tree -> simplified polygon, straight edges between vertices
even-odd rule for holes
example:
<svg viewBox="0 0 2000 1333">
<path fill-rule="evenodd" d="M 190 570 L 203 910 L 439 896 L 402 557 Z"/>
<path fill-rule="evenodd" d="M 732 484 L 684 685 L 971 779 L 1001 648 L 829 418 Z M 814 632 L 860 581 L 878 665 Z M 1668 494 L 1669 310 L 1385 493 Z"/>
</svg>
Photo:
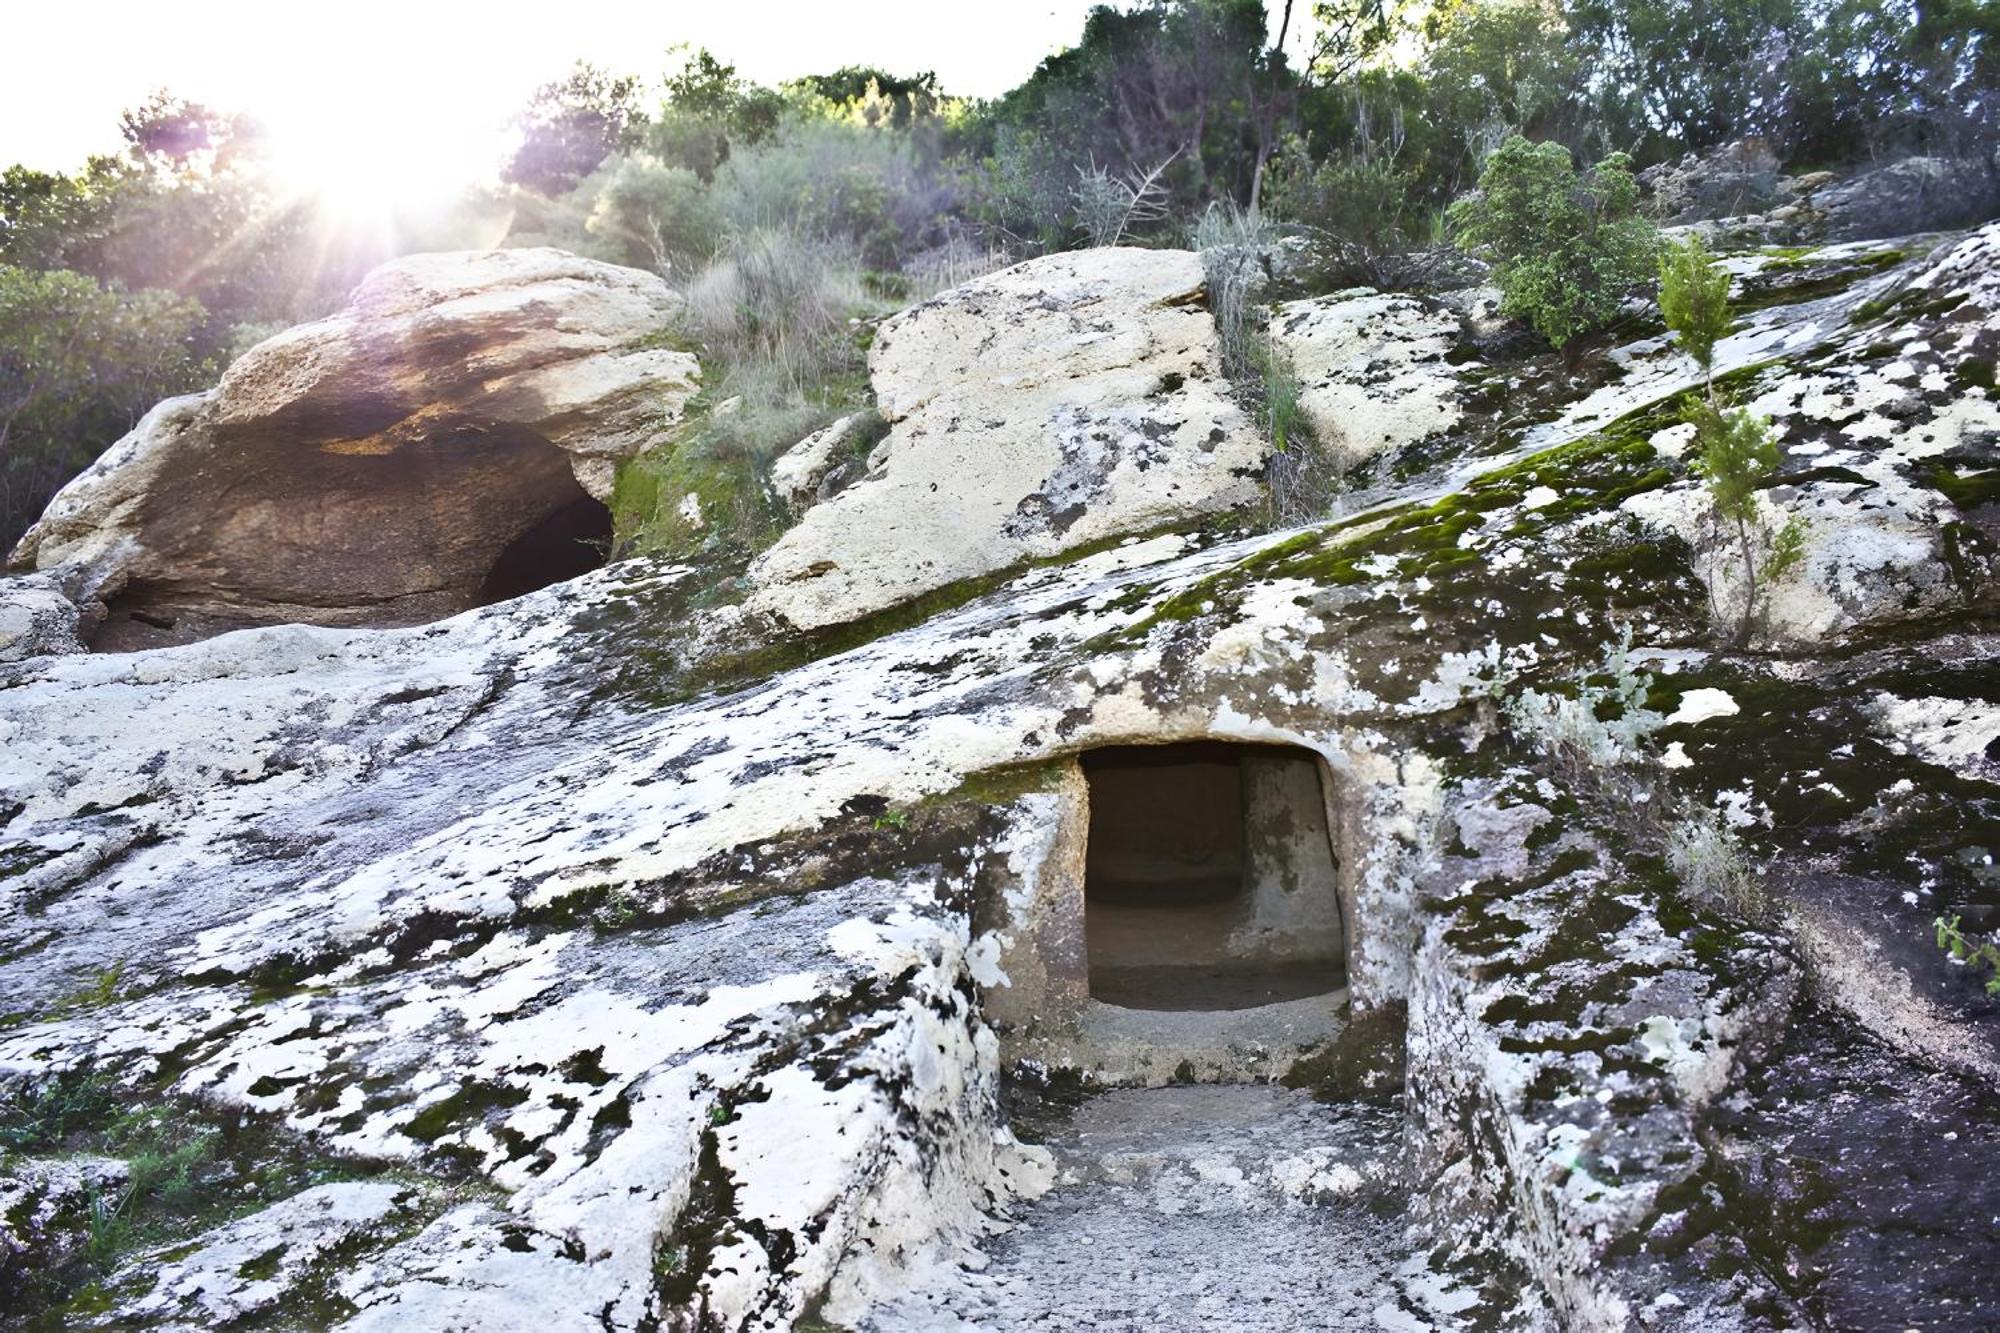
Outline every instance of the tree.
<svg viewBox="0 0 2000 1333">
<path fill-rule="evenodd" d="M 571 189 L 624 143 L 639 118 L 636 98 L 638 81 L 630 76 L 616 76 L 580 61 L 566 78 L 543 85 L 515 120 L 522 138 L 502 173 L 504 180 L 553 196 Z"/>
<path fill-rule="evenodd" d="M 1397 8 L 1387 0 L 1316 0 L 1311 9 L 1317 26 L 1309 69 L 1315 77 L 1329 83 L 1341 82 L 1355 73 L 1362 64 L 1388 46 L 1397 36 Z M 1287 18 L 1292 6 L 1286 5 Z"/>
<path fill-rule="evenodd" d="M 1736 648 L 1747 646 L 1760 600 L 1760 584 L 1768 587 L 1802 560 L 1806 522 L 1793 516 L 1774 534 L 1767 533 L 1759 516 L 1756 494 L 1774 475 L 1781 459 L 1767 419 L 1747 410 L 1723 411 L 1716 403 L 1713 368 L 1714 346 L 1727 332 L 1732 321 L 1729 299 L 1730 276 L 1696 233 L 1683 244 L 1665 246 L 1660 259 L 1661 310 L 1670 331 L 1704 371 L 1706 398 L 1691 400 L 1683 417 L 1696 427 L 1696 472 L 1703 477 L 1718 524 L 1733 531 L 1746 587 L 1733 639 Z"/>
<path fill-rule="evenodd" d="M 161 89 L 153 92 L 145 102 L 120 114 L 120 130 L 133 160 L 153 170 L 210 174 L 226 165 L 232 154 L 255 150 L 257 138 L 255 127 L 243 117 L 224 114 Z"/>
<path fill-rule="evenodd" d="M 739 77 L 735 67 L 722 62 L 704 48 L 689 53 L 680 69 L 664 78 L 664 102 L 643 135 L 649 150 L 661 162 L 693 172 L 704 184 L 711 182 L 734 148 L 755 145 L 776 133 L 786 107 L 783 96 Z"/>
<path fill-rule="evenodd" d="M 1636 145 L 1648 161 L 1687 148 L 1711 146 L 1765 128 L 1759 123 L 1771 85 L 1782 80 L 1783 64 L 1805 35 L 1802 11 L 1811 0 L 1569 0 L 1572 35 L 1593 63 L 1600 110 L 1617 142 Z"/>
<path fill-rule="evenodd" d="M 1651 271 L 1658 242 L 1656 228 L 1637 213 L 1637 187 L 1624 154 L 1611 154 L 1589 172 L 1579 175 L 1567 149 L 1556 143 L 1534 144 L 1515 134 L 1489 158 L 1477 195 L 1452 206 L 1450 218 L 1462 247 L 1490 254 L 1503 299 L 1502 312 L 1525 319 L 1573 364 L 1585 337 L 1614 319 L 1627 292 Z"/>
<path fill-rule="evenodd" d="M 1293 77 L 1266 47 L 1265 10 L 1260 0 L 1148 0 L 1123 11 L 1103 4 L 1091 11 L 1078 45 L 1044 60 L 1028 80 L 985 109 L 983 138 L 1001 152 L 1019 155 L 995 166 L 1017 181 L 1028 178 L 1037 201 L 1064 200 L 1078 169 L 1102 168 L 1116 178 L 1142 176 L 1162 161 L 1173 160 L 1171 175 L 1162 181 L 1174 212 L 1189 212 L 1214 198 L 1248 199 L 1257 173 L 1263 121 Z M 1047 218 L 1035 218 L 1034 230 L 1051 231 Z"/>
<path fill-rule="evenodd" d="M 1433 169 L 1455 194 L 1461 182 L 1473 180 L 1489 154 L 1511 131 L 1538 140 L 1555 140 L 1578 152 L 1588 138 L 1582 82 L 1584 62 L 1574 46 L 1559 0 L 1445 0 L 1430 10 L 1422 26 L 1423 52 L 1419 66 L 1425 93 L 1424 116 L 1442 138 Z"/>
<path fill-rule="evenodd" d="M 1710 254 L 1698 233 L 1679 246 L 1670 242 L 1663 247 L 1660 259 L 1660 307 L 1667 326 L 1701 368 L 1706 378 L 1709 402 L 1714 403 L 1713 358 L 1715 344 L 1728 333 L 1732 320 L 1729 299 L 1731 276 Z"/>
<path fill-rule="evenodd" d="M 804 76 L 787 87 L 803 90 L 838 107 L 861 105 L 884 107 L 887 116 L 866 118 L 869 125 L 902 130 L 937 112 L 944 101 L 935 73 L 926 71 L 907 78 L 894 75 L 878 67 L 847 65 L 828 74 Z"/>
<path fill-rule="evenodd" d="M 1976 155 L 1991 153 L 2000 117 L 1992 91 L 2000 80 L 2000 4 L 1993 0 L 1565 0 L 1575 45 L 1587 54 L 1594 111 L 1613 137 L 1648 162 L 1748 135 L 1763 137 L 1787 160 L 1830 164 L 1910 151 Z"/>
<path fill-rule="evenodd" d="M 118 158 L 97 155 L 75 174 L 51 173 L 16 164 L 0 175 L 0 263 L 33 268 L 77 267 L 76 258 L 87 253 L 113 231 L 120 208 L 139 186 L 139 169 Z"/>
<path fill-rule="evenodd" d="M 161 397 L 188 390 L 208 377 L 214 368 L 197 353 L 195 335 L 204 315 L 199 304 L 163 290 L 130 292 L 69 270 L 42 272 L 0 264 L 0 549 L 10 545 L 58 486 L 127 429 Z"/>
</svg>

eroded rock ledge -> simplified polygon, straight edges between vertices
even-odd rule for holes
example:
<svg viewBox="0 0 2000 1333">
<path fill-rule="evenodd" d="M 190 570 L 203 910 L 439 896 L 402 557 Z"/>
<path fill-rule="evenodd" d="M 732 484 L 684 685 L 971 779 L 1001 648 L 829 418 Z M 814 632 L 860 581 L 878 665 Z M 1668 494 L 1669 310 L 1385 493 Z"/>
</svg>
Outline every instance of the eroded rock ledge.
<svg viewBox="0 0 2000 1333">
<path fill-rule="evenodd" d="M 13 553 L 12 564 L 57 575 L 80 606 L 105 608 L 82 627 L 100 648 L 188 641 L 242 625 L 296 622 L 336 625 L 402 625 L 431 620 L 587 570 L 603 558 L 612 467 L 663 437 L 699 384 L 693 356 L 656 345 L 681 302 L 658 277 L 544 249 L 414 256 L 374 270 L 340 313 L 262 342 L 233 364 L 213 391 L 164 402 L 59 495 Z"/>
</svg>

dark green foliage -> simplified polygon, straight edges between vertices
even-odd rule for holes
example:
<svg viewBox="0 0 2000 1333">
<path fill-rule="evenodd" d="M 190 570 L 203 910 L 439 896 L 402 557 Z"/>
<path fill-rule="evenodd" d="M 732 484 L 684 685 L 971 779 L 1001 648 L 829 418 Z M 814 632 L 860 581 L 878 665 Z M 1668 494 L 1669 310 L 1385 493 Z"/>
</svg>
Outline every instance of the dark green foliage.
<svg viewBox="0 0 2000 1333">
<path fill-rule="evenodd" d="M 937 112 L 945 99 L 935 74 L 929 71 L 905 78 L 875 66 L 846 66 L 829 74 L 808 76 L 791 85 L 838 106 L 854 105 L 861 108 L 863 121 L 872 128 L 910 129 Z"/>
<path fill-rule="evenodd" d="M 636 157 L 620 161 L 600 191 L 586 223 L 587 230 L 603 242 L 608 258 L 670 276 L 686 274 L 712 253 L 722 224 L 714 199 L 695 172 L 648 157 Z"/>
<path fill-rule="evenodd" d="M 1339 251 L 1342 262 L 1360 278 L 1369 278 L 1365 265 L 1370 259 L 1406 248 L 1414 238 L 1418 198 L 1411 182 L 1392 160 L 1332 158 L 1315 164 L 1301 139 L 1288 140 L 1273 160 L 1266 182 L 1265 206 L 1273 218 L 1307 228 Z"/>
<path fill-rule="evenodd" d="M 1793 162 L 1838 162 L 1904 151 L 1990 151 L 1995 127 L 1993 99 L 1980 93 L 1995 86 L 1995 36 L 2000 34 L 2000 9 L 1989 0 L 1806 0 L 1568 0 L 1569 25 L 1575 45 L 1591 60 L 1597 113 L 1614 141 L 1631 146 L 1646 161 L 1752 134 L 1760 135 Z"/>
<path fill-rule="evenodd" d="M 982 160 L 978 208 L 987 222 L 1007 235 L 1045 247 L 1062 245 L 1074 229 L 1070 196 L 1078 168 L 1100 167 L 1118 179 L 1142 176 L 1167 163 L 1161 183 L 1172 212 L 1185 216 L 1215 198 L 1249 202 L 1261 166 L 1268 158 L 1298 81 L 1279 55 L 1266 49 L 1265 11 L 1259 0 L 1148 0 L 1123 11 L 1104 6 L 1092 10 L 1078 45 L 1045 60 L 1026 82 L 982 111 L 969 143 Z"/>
<path fill-rule="evenodd" d="M 658 161 L 691 171 L 705 183 L 713 180 L 717 170 L 729 159 L 733 148 L 753 145 L 771 136 L 778 128 L 785 108 L 781 96 L 738 77 L 735 67 L 721 61 L 704 49 L 691 53 L 679 71 L 669 74 L 664 81 L 665 98 L 656 114 L 633 134 Z"/>
<path fill-rule="evenodd" d="M 1577 172 L 1568 150 L 1556 143 L 1533 144 L 1516 134 L 1494 153 L 1480 179 L 1480 193 L 1454 206 L 1451 215 L 1461 244 L 1490 256 L 1507 313 L 1523 318 L 1554 345 L 1573 351 L 1579 340 L 1612 321 L 1627 294 L 1651 270 L 1657 245 L 1656 229 L 1637 213 L 1637 187 L 1624 155 L 1612 154 L 1587 173 Z"/>
<path fill-rule="evenodd" d="M 1961 915 L 1954 915 L 1949 918 L 1938 916 L 1933 923 L 1938 947 L 1955 960 L 1970 965 L 1976 973 L 1984 972 L 1981 981 L 1986 993 L 2000 998 L 2000 944 L 1965 934 L 1960 927 Z"/>
<path fill-rule="evenodd" d="M 197 336 L 204 312 L 197 302 L 161 290 L 129 291 L 68 270 L 43 271 L 0 265 L 0 549 L 10 546 L 62 482 L 86 464 L 160 398 L 192 388 L 212 372 L 212 364 L 200 354 Z"/>
</svg>

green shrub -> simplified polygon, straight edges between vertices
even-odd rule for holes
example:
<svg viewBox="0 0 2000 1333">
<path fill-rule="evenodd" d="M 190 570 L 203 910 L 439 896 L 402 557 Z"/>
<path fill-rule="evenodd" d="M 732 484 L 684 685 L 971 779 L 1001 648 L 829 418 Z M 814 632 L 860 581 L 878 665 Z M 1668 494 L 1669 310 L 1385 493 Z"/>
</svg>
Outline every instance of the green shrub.
<svg viewBox="0 0 2000 1333">
<path fill-rule="evenodd" d="M 159 290 L 128 291 L 77 272 L 33 270 L 0 265 L 0 556 L 8 549 L 61 484 L 132 426 L 160 398 L 196 387 L 214 373 L 214 363 L 197 352 L 197 331 L 206 313 L 196 301 Z"/>
<path fill-rule="evenodd" d="M 961 194 L 957 169 L 941 161 L 932 135 L 871 126 L 865 122 L 866 106 L 847 110 L 823 104 L 794 107 L 777 131 L 754 146 L 736 151 L 715 177 L 715 202 L 726 228 L 738 232 L 778 229 L 851 247 L 869 268 L 896 270 L 907 256 L 947 240 L 954 233 Z"/>
<path fill-rule="evenodd" d="M 598 239 L 605 258 L 672 276 L 684 276 L 715 252 L 722 232 L 721 216 L 711 195 L 693 172 L 646 157 L 620 158 L 597 194 L 585 225 L 590 235 Z"/>
<path fill-rule="evenodd" d="M 1004 123 L 995 129 L 992 152 L 977 163 L 969 177 L 968 205 L 970 213 L 987 234 L 1024 254 L 1039 254 L 1064 249 L 1078 229 L 1074 198 L 1075 174 L 1061 147 L 1033 128 Z"/>
<path fill-rule="evenodd" d="M 1965 934 L 1960 928 L 1961 916 L 1955 915 L 1948 918 L 1941 915 L 1933 923 L 1938 947 L 1955 960 L 1989 972 L 1982 983 L 1987 994 L 2000 998 L 2000 946 L 1991 940 L 1981 940 Z"/>
<path fill-rule="evenodd" d="M 1380 258 L 1406 249 L 1421 234 L 1426 214 L 1408 179 L 1389 156 L 1338 158 L 1313 164 L 1302 141 L 1293 138 L 1273 160 L 1265 189 L 1265 201 L 1272 217 L 1306 229 L 1316 237 L 1341 279 L 1381 285 Z"/>
<path fill-rule="evenodd" d="M 1477 194 L 1452 206 L 1451 217 L 1461 245 L 1490 257 L 1503 298 L 1503 312 L 1524 320 L 1573 361 L 1583 339 L 1616 317 L 1625 295 L 1652 270 L 1658 242 L 1656 228 L 1637 213 L 1637 185 L 1624 154 L 1610 154 L 1588 173 L 1578 174 L 1567 149 L 1556 143 L 1534 144 L 1515 134 L 1489 158 Z"/>
</svg>

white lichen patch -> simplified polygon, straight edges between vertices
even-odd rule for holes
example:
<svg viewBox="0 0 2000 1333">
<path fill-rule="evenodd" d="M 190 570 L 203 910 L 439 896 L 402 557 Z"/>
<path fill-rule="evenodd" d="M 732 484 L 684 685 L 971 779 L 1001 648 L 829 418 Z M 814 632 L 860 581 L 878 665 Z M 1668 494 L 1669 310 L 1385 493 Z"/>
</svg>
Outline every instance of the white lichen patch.
<svg viewBox="0 0 2000 1333">
<path fill-rule="evenodd" d="M 1912 754 L 1965 776 L 1989 778 L 2000 777 L 2000 705 L 1986 700 L 1928 696 L 1905 698 L 1881 691 L 1874 698 L 1874 710 L 1881 734 L 1900 752 Z"/>
<path fill-rule="evenodd" d="M 1674 711 L 1667 716 L 1663 725 L 1693 725 L 1720 717 L 1735 716 L 1741 711 L 1733 697 L 1726 690 L 1710 687 L 1702 687 L 1683 692 Z"/>
</svg>

